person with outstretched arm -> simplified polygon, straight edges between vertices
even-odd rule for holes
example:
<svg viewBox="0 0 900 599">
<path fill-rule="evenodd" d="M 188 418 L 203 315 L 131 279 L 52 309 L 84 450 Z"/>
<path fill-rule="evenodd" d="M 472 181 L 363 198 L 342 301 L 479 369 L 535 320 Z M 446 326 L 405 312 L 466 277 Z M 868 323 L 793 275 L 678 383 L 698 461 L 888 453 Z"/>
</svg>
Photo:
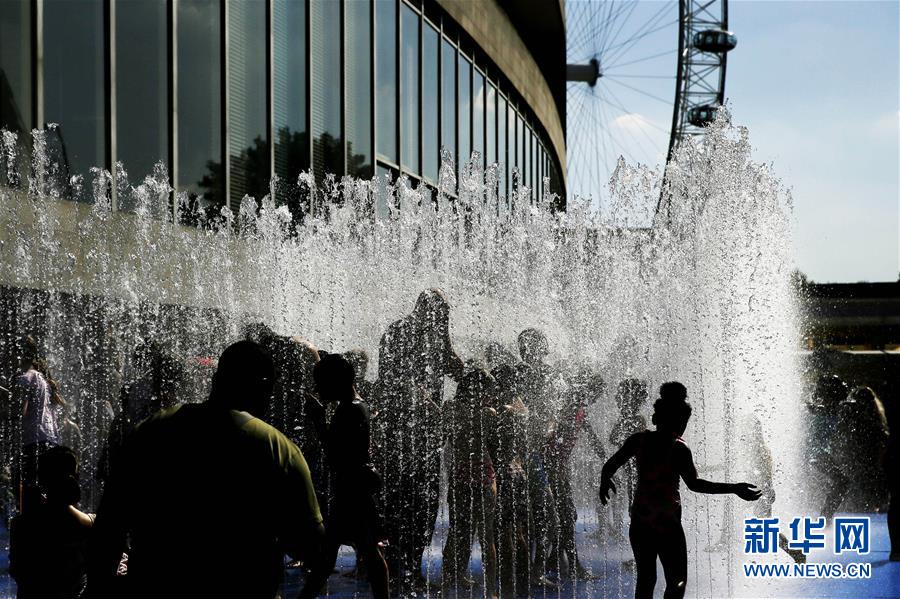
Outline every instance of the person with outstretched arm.
<svg viewBox="0 0 900 599">
<path fill-rule="evenodd" d="M 621 447 L 604 465 L 601 476 L 600 500 L 606 506 L 610 491 L 615 492 L 616 488 L 612 478 L 616 471 L 632 458 L 636 459 L 638 481 L 631 510 L 630 540 L 634 554 L 637 573 L 635 599 L 652 598 L 656 580 L 656 561 L 658 557 L 663 567 L 666 582 L 665 599 L 678 599 L 684 596 L 687 582 L 687 556 L 685 535 L 681 523 L 681 504 L 679 490 L 679 479 L 683 479 L 687 487 L 694 492 L 710 494 L 732 493 L 747 501 L 757 501 L 762 492 L 750 483 L 731 483 L 713 482 L 699 478 L 690 449 L 682 438 L 692 411 L 685 386 L 678 382 L 667 382 L 660 387 L 660 398 L 655 402 L 652 420 L 657 430 L 636 433 L 628 438 Z"/>
</svg>

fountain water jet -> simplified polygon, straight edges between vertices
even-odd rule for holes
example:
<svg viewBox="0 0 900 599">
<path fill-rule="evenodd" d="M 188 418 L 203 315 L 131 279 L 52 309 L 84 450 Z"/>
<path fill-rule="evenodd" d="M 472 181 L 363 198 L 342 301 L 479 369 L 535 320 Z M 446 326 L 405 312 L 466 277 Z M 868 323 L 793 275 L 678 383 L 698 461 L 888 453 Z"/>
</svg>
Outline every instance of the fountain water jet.
<svg viewBox="0 0 900 599">
<path fill-rule="evenodd" d="M 8 365 L 15 335 L 36 333 L 82 426 L 85 487 L 89 486 L 108 416 L 107 402 L 114 406 L 126 355 L 139 340 L 153 338 L 171 345 L 180 356 L 214 356 L 250 322 L 262 321 L 281 334 L 298 334 L 331 351 L 360 347 L 376 356 L 380 335 L 393 320 L 408 312 L 421 289 L 440 286 L 452 302 L 451 335 L 465 357 L 477 357 L 494 340 L 512 348 L 517 332 L 533 325 L 548 334 L 554 358 L 590 365 L 602 372 L 610 388 L 625 377 L 645 378 L 654 390 L 663 381 L 677 379 L 687 384 L 695 413 L 686 435 L 700 466 L 731 465 L 744 459 L 739 418 L 753 413 L 763 422 L 773 454 L 780 512 L 799 491 L 792 487 L 797 463 L 799 372 L 795 351 L 799 321 L 788 276 L 793 268 L 790 198 L 769 167 L 752 162 L 748 131 L 728 125 L 724 111 L 703 140 L 685 142 L 667 169 L 664 185 L 656 171 L 620 162 L 612 183 L 614 205 L 606 214 L 591 213 L 588 200 L 570 199 L 566 213 L 531 204 L 529 191 L 519 186 L 510 199 L 496 196 L 496 169 L 465 168 L 457 189 L 454 166 L 445 157 L 436 198 L 402 178 L 398 182 L 344 180 L 317 188 L 311 175 L 302 175 L 296 184 L 314 201 L 303 219 L 293 218 L 277 197 L 243 198 L 238 215 L 223 207 L 220 222 L 197 228 L 172 224 L 168 176 L 161 165 L 139 185 L 130 187 L 121 164 L 115 175 L 94 169 L 91 204 L 62 201 L 43 132 L 34 131 L 31 175 L 16 172 L 15 139 L 3 132 L 5 176 L 0 191 L 1 356 Z M 724 500 L 685 493 L 685 520 L 692 562 L 719 562 L 701 549 L 720 538 Z M 589 513 L 596 497 L 598 466 L 580 452 L 573 472 L 581 506 Z M 606 438 L 617 415 L 610 393 L 589 416 Z M 118 196 L 134 210 L 110 211 L 109 196 L 114 185 Z M 712 593 L 696 576 L 693 592 Z M 202 400 L 203 384 L 185 398 Z M 663 201 L 654 215 L 661 186 Z M 98 497 L 87 493 L 89 508 Z"/>
</svg>

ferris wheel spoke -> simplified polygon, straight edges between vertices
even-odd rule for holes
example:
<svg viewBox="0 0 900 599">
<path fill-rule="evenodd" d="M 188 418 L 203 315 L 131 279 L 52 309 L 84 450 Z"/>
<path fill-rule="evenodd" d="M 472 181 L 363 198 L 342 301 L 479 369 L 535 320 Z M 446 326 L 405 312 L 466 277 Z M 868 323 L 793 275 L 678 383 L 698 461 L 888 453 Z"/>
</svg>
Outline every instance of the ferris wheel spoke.
<svg viewBox="0 0 900 599">
<path fill-rule="evenodd" d="M 676 25 L 679 21 L 676 17 L 676 19 L 665 22 L 651 29 L 636 35 L 612 47 L 606 49 L 606 52 L 611 54 L 610 60 L 617 58 L 615 50 L 621 48 L 627 44 L 631 44 L 628 48 L 621 51 L 620 55 L 625 53 L 639 41 L 653 34 Z"/>
<path fill-rule="evenodd" d="M 614 62 L 623 56 L 643 38 L 645 33 L 650 31 L 659 25 L 661 20 L 665 19 L 667 12 L 671 10 L 671 5 L 667 3 L 658 11 L 637 30 L 632 35 L 627 41 L 623 42 L 621 46 L 614 51 L 607 57 L 610 63 Z M 666 26 L 670 26 L 678 23 L 678 17 L 674 21 Z"/>
<path fill-rule="evenodd" d="M 570 23 L 574 22 L 574 27 L 566 25 L 568 29 L 567 38 L 567 51 L 570 55 L 574 51 L 578 50 L 585 35 L 590 29 L 591 25 L 588 18 L 584 17 L 585 10 L 580 11 L 575 11 L 567 17 L 567 22 Z M 579 7 L 579 4 L 574 5 Z"/>
<path fill-rule="evenodd" d="M 648 152 L 647 148 L 633 133 L 628 127 L 623 126 L 622 128 L 629 137 L 640 150 L 643 153 L 648 157 L 648 163 L 651 156 L 655 156 L 655 153 L 661 153 L 662 151 L 657 142 L 653 141 L 644 129 L 640 125 L 648 121 L 639 115 L 637 119 L 639 124 L 638 128 L 647 140 L 649 141 L 652 151 Z M 633 113 L 624 113 L 625 116 L 634 117 Z"/>
<path fill-rule="evenodd" d="M 621 32 L 633 13 L 639 2 L 635 1 L 634 2 L 624 3 L 622 4 L 629 4 L 627 8 L 620 8 L 616 14 L 615 19 L 619 21 L 619 24 L 612 35 L 603 38 L 600 50 L 600 55 L 605 56 L 608 51 L 610 45 L 614 44 Z M 618 17 L 623 14 L 625 13 L 623 18 L 619 19 Z"/>
<path fill-rule="evenodd" d="M 665 56 L 670 56 L 678 51 L 676 49 L 657 53 L 641 58 L 622 63 L 612 64 L 604 68 L 604 76 L 608 76 L 606 73 L 625 66 L 629 66 Z"/>
<path fill-rule="evenodd" d="M 629 150 L 625 144 L 617 143 L 615 145 L 618 154 L 626 156 L 628 160 L 635 164 L 639 164 L 640 163 Z M 600 112 L 604 115 L 603 117 L 605 121 L 611 123 L 612 121 L 608 117 L 603 104 L 599 104 Z M 627 129 L 623 129 L 628 136 L 634 141 L 633 137 Z"/>
<path fill-rule="evenodd" d="M 620 98 L 610 88 L 605 88 L 609 94 L 616 102 L 610 102 L 608 98 L 601 96 L 600 100 L 608 104 L 625 115 L 633 114 L 625 108 L 622 103 Z M 641 123 L 648 125 L 659 131 L 668 137 L 669 132 L 645 117 L 641 116 Z M 642 133 L 649 141 L 656 151 L 662 153 L 662 149 L 656 141 L 641 127 L 639 127 Z"/>
<path fill-rule="evenodd" d="M 601 46 L 607 38 L 610 30 L 614 24 L 614 11 L 616 11 L 615 3 L 610 0 L 607 0 L 600 3 L 601 5 L 601 23 L 598 34 Z"/>
<path fill-rule="evenodd" d="M 602 167 L 603 171 L 602 181 L 599 179 L 596 187 L 598 196 L 602 190 L 604 185 L 608 184 L 611 176 L 610 166 L 617 157 L 616 155 L 612 161 L 610 158 L 611 151 L 616 151 L 611 147 L 614 146 L 611 134 L 607 125 L 605 123 L 601 128 L 602 130 L 600 138 L 603 149 L 603 160 L 598 166 Z M 599 102 L 594 110 L 599 113 Z M 594 117 L 599 119 L 600 117 Z"/>
<path fill-rule="evenodd" d="M 646 79 L 666 79 L 673 80 L 677 78 L 672 75 L 633 75 L 635 74 L 627 75 L 629 74 L 612 75 L 604 74 L 604 78 L 609 79 L 629 78 Z"/>
<path fill-rule="evenodd" d="M 616 84 L 630 89 L 645 96 L 653 99 L 664 104 L 670 105 L 672 101 L 661 98 L 660 97 L 640 89 L 636 87 L 614 79 L 609 79 L 609 81 Z"/>
<path fill-rule="evenodd" d="M 615 102 L 611 101 L 607 98 L 601 97 L 600 101 L 606 103 L 615 108 L 621 113 L 625 115 L 633 114 L 631 111 L 624 107 L 618 97 L 613 94 L 612 90 L 607 88 L 606 91 L 616 100 Z M 669 131 L 663 128 L 649 120 L 645 119 L 645 123 L 664 134 L 668 135 Z"/>
<path fill-rule="evenodd" d="M 567 63 L 580 66 L 595 58 L 599 63 L 600 77 L 587 85 L 582 82 L 570 82 L 566 84 L 567 134 L 567 157 L 571 187 L 604 207 L 609 200 L 609 183 L 619 156 L 632 163 L 653 164 L 667 160 L 673 148 L 686 137 L 704 133 L 698 122 L 706 117 L 690 108 L 717 102 L 724 92 L 724 53 L 734 46 L 734 39 L 728 34 L 729 48 L 720 52 L 701 51 L 692 47 L 694 35 L 702 31 L 727 29 L 728 0 L 665 0 L 656 6 L 645 0 L 567 0 Z M 659 52 L 660 40 L 678 38 L 677 48 Z M 681 86 L 673 101 L 663 89 Z M 572 77 L 585 78 L 583 68 L 572 70 Z"/>
</svg>

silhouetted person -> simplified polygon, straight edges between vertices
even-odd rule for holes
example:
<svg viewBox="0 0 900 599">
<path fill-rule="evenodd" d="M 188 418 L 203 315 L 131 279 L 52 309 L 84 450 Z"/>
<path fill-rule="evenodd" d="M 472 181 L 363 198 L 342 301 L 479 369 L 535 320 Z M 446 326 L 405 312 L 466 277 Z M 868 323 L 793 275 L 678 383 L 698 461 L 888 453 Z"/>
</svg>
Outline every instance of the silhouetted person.
<svg viewBox="0 0 900 599">
<path fill-rule="evenodd" d="M 280 335 L 261 322 L 252 322 L 244 326 L 245 338 L 259 343 L 272 357 L 275 373 L 272 395 L 264 413 L 257 414 L 257 416 L 280 431 L 300 449 L 307 463 L 323 516 L 327 516 L 328 467 L 325 461 L 323 443 L 318 434 L 315 424 L 307 415 L 307 404 L 314 395 L 313 368 L 320 358 L 320 350 L 309 341 L 299 336 L 292 337 Z M 290 567 L 300 566 L 299 562 L 293 562 Z"/>
<path fill-rule="evenodd" d="M 89 582 L 93 596 L 124 597 L 239 597 L 269 599 L 275 596 L 283 571 L 284 554 L 306 559 L 320 549 L 323 533 L 322 520 L 305 459 L 297 446 L 277 430 L 252 415 L 263 413 L 272 394 L 274 369 L 271 357 L 256 342 L 242 341 L 229 346 L 220 356 L 209 400 L 201 404 L 186 404 L 159 412 L 139 425 L 126 442 L 121 466 L 112 473 L 95 522 Z M 123 553 L 128 550 L 128 571 L 125 577 L 114 576 Z"/>
<path fill-rule="evenodd" d="M 20 510 L 24 511 L 39 500 L 37 481 L 40 456 L 50 448 L 58 445 L 60 439 L 58 419 L 56 408 L 66 406 L 57 385 L 50 373 L 46 361 L 38 355 L 37 343 L 30 337 L 24 337 L 19 344 L 20 372 L 13 382 L 13 398 L 20 411 L 20 451 L 14 479 L 19 490 Z"/>
<path fill-rule="evenodd" d="M 423 582 L 421 567 L 424 550 L 431 542 L 439 508 L 442 429 L 440 413 L 445 375 L 459 380 L 463 371 L 463 363 L 452 347 L 449 334 L 450 306 L 442 291 L 431 288 L 421 293 L 411 314 L 391 324 L 381 339 L 378 370 L 380 395 L 379 409 L 384 411 L 385 422 L 391 423 L 384 442 L 384 495 L 386 530 L 389 541 L 389 564 L 392 576 L 408 575 L 416 585 Z"/>
<path fill-rule="evenodd" d="M 355 374 L 355 380 L 354 384 L 357 393 L 370 409 L 375 399 L 375 384 L 366 379 L 370 358 L 368 352 L 362 349 L 352 349 L 343 353 L 343 357 L 353 366 Z"/>
<path fill-rule="evenodd" d="M 78 464 L 74 452 L 67 447 L 57 446 L 47 450 L 39 458 L 39 485 L 45 499 L 13 519 L 10 528 L 10 573 L 16 581 L 18 599 L 76 599 L 82 597 L 86 584 L 87 544 L 94 517 L 77 509 L 81 496 L 78 480 Z"/>
<path fill-rule="evenodd" d="M 328 461 L 332 472 L 332 501 L 327 521 L 325 548 L 320 560 L 315 563 L 300 597 L 314 597 L 319 593 L 335 565 L 340 545 L 351 545 L 356 548 L 357 556 L 365 562 L 373 596 L 379 599 L 385 599 L 389 596 L 387 566 L 379 550 L 381 535 L 380 519 L 373 494 L 377 491 L 380 483 L 370 461 L 370 425 L 368 409 L 357 394 L 354 386 L 355 376 L 353 366 L 343 357 L 337 354 L 328 354 L 315 366 L 314 377 L 320 400 L 337 404 L 325 435 Z M 314 418 L 321 424 L 325 416 L 324 408 L 320 407 Z"/>
<path fill-rule="evenodd" d="M 182 367 L 175 358 L 166 352 L 157 343 L 139 343 L 133 351 L 128 366 L 128 376 L 120 392 L 120 412 L 111 423 L 106 443 L 101 452 L 96 475 L 99 480 L 106 482 L 121 456 L 121 451 L 129 435 L 140 422 L 160 410 L 172 407 L 178 402 L 178 391 L 184 375 Z"/>
<path fill-rule="evenodd" d="M 489 448 L 496 472 L 497 486 L 497 511 L 495 525 L 498 560 L 498 582 L 501 597 L 513 597 L 527 595 L 530 583 L 530 558 L 528 492 L 526 469 L 528 411 L 521 397 L 515 368 L 510 365 L 500 365 L 490 372 L 496 381 L 495 408 L 497 413 L 495 433 L 489 437 Z"/>
<path fill-rule="evenodd" d="M 731 484 L 707 481 L 698 477 L 691 452 L 681 436 L 685 430 L 693 409 L 687 401 L 687 389 L 679 382 L 669 382 L 660 386 L 660 398 L 655 402 L 652 421 L 656 426 L 656 431 L 646 431 L 632 435 L 604 466 L 601 479 L 600 498 L 605 505 L 608 500 L 610 491 L 617 491 L 612 479 L 616 471 L 633 457 L 637 460 L 638 483 L 631 511 L 630 539 L 635 559 L 637 577 L 634 596 L 638 599 L 652 598 L 656 580 L 656 561 L 658 557 L 662 565 L 666 580 L 665 599 L 676 599 L 684 596 L 687 578 L 687 554 L 685 537 L 681 522 L 681 505 L 678 479 L 683 479 L 690 490 L 701 493 L 716 494 L 732 493 L 750 502 L 759 499 L 761 492 L 749 483 Z"/>
<path fill-rule="evenodd" d="M 630 378 L 621 380 L 616 389 L 615 402 L 619 409 L 620 414 L 610 433 L 610 443 L 615 447 L 621 447 L 628 438 L 634 434 L 647 429 L 647 420 L 641 412 L 649 399 L 649 393 L 646 381 L 634 378 Z M 625 483 L 621 499 L 614 503 L 611 510 L 611 531 L 614 538 L 622 539 L 621 532 L 624 528 L 625 513 L 632 502 L 637 481 L 636 468 L 632 461 L 623 466 Z"/>
<path fill-rule="evenodd" d="M 858 512 L 881 512 L 887 503 L 885 493 L 887 486 L 883 469 L 883 462 L 886 452 L 889 438 L 888 425 L 884 408 L 880 400 L 870 387 L 855 387 L 840 407 L 839 435 L 842 440 L 840 464 L 844 472 L 852 473 L 851 482 L 853 489 L 851 510 Z"/>
<path fill-rule="evenodd" d="M 809 428 L 809 439 L 807 443 L 810 457 L 810 463 L 828 479 L 828 484 L 822 486 L 828 489 L 820 515 L 830 519 L 844 500 L 850 485 L 850 479 L 841 467 L 841 445 L 843 441 L 840 436 L 840 415 L 841 405 L 849 394 L 849 389 L 845 382 L 835 375 L 821 376 L 817 381 L 812 400 L 809 407 L 812 417 Z"/>
<path fill-rule="evenodd" d="M 486 344 L 483 351 L 485 363 L 488 369 L 492 370 L 501 366 L 513 366 L 517 361 L 516 356 L 502 344 L 495 341 Z"/>
<path fill-rule="evenodd" d="M 548 586 L 557 586 L 546 578 L 547 552 L 556 536 L 558 522 L 550 479 L 544 460 L 543 450 L 550 434 L 554 416 L 554 403 L 556 391 L 553 385 L 554 370 L 548 363 L 549 343 L 543 332 L 530 327 L 519 334 L 517 340 L 522 361 L 517 367 L 517 376 L 523 400 L 528 410 L 528 424 L 526 466 L 528 484 L 530 517 L 530 542 L 534 544 L 533 567 L 531 573 L 533 583 Z"/>
<path fill-rule="evenodd" d="M 604 392 L 604 384 L 601 378 L 585 368 L 579 368 L 569 381 L 569 387 L 564 394 L 564 403 L 557 417 L 544 450 L 544 462 L 549 478 L 559 525 L 556 543 L 557 565 L 561 566 L 561 558 L 565 558 L 569 576 L 573 578 L 588 579 L 592 576 L 579 561 L 575 535 L 577 515 L 571 483 L 571 457 L 577 442 L 582 434 L 586 435 L 592 451 L 599 461 L 605 461 L 607 456 L 603 445 L 587 418 L 585 409 L 596 402 Z"/>
<path fill-rule="evenodd" d="M 464 584 L 472 584 L 467 571 L 471 555 L 472 544 L 476 534 L 482 549 L 486 597 L 495 596 L 497 591 L 497 557 L 494 526 L 497 490 L 495 469 L 489 450 L 489 436 L 494 434 L 496 423 L 496 413 L 492 406 L 496 383 L 492 376 L 479 367 L 464 376 L 452 401 L 445 404 L 445 420 L 448 430 L 447 454 L 449 526 L 443 552 L 442 578 L 445 588 L 458 588 Z"/>
<path fill-rule="evenodd" d="M 758 479 L 761 495 L 760 500 L 756 502 L 752 508 L 753 516 L 757 518 L 771 518 L 772 509 L 776 496 L 774 488 L 774 466 L 771 451 L 766 443 L 762 424 L 757 416 L 752 415 L 741 420 L 740 439 L 745 450 L 739 454 L 747 460 L 743 463 L 739 463 L 740 472 L 751 474 Z M 778 533 L 778 547 L 797 563 L 806 563 L 806 556 L 801 549 L 791 549 L 786 534 Z M 706 550 L 711 551 L 727 551 L 731 548 L 728 543 L 729 537 L 728 531 L 730 510 L 726 508 L 722 535 L 719 542 Z M 708 470 L 729 468 L 728 463 Z"/>
<path fill-rule="evenodd" d="M 895 431 L 891 430 L 889 435 L 887 447 L 883 464 L 886 475 L 890 496 L 887 520 L 891 546 L 890 561 L 900 561 L 900 470 L 897 466 L 900 462 L 900 441 Z"/>
</svg>

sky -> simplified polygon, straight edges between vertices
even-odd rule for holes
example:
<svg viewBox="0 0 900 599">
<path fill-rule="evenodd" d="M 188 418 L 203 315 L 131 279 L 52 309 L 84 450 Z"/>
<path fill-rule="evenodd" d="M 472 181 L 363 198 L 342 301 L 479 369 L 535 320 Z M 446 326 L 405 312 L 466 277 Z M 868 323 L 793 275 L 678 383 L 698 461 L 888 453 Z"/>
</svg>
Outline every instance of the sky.
<svg viewBox="0 0 900 599">
<path fill-rule="evenodd" d="M 872 1 L 830 1 L 730 0 L 729 27 L 738 37 L 738 47 L 728 55 L 726 94 L 734 124 L 748 126 L 756 161 L 770 163 L 793 196 L 797 267 L 815 282 L 897 281 L 900 274 L 900 0 Z M 661 164 L 671 119 L 671 99 L 674 93 L 675 51 L 675 2 L 641 1 L 632 9 L 615 13 L 609 21 L 623 21 L 620 32 L 580 33 L 578 23 L 588 20 L 593 9 L 583 0 L 567 2 L 570 41 L 568 55 L 589 54 L 598 48 L 609 57 L 604 79 L 587 97 L 570 91 L 568 112 L 587 123 L 607 122 L 599 141 L 590 142 L 600 161 L 613 166 L 619 152 L 630 162 Z M 573 122 L 569 116 L 569 151 L 590 143 L 573 135 Z M 642 34 L 634 45 L 619 46 L 619 57 L 607 49 Z M 574 172 L 590 170 L 570 161 L 570 184 Z M 602 181 L 609 174 L 602 170 L 594 176 Z"/>
</svg>

